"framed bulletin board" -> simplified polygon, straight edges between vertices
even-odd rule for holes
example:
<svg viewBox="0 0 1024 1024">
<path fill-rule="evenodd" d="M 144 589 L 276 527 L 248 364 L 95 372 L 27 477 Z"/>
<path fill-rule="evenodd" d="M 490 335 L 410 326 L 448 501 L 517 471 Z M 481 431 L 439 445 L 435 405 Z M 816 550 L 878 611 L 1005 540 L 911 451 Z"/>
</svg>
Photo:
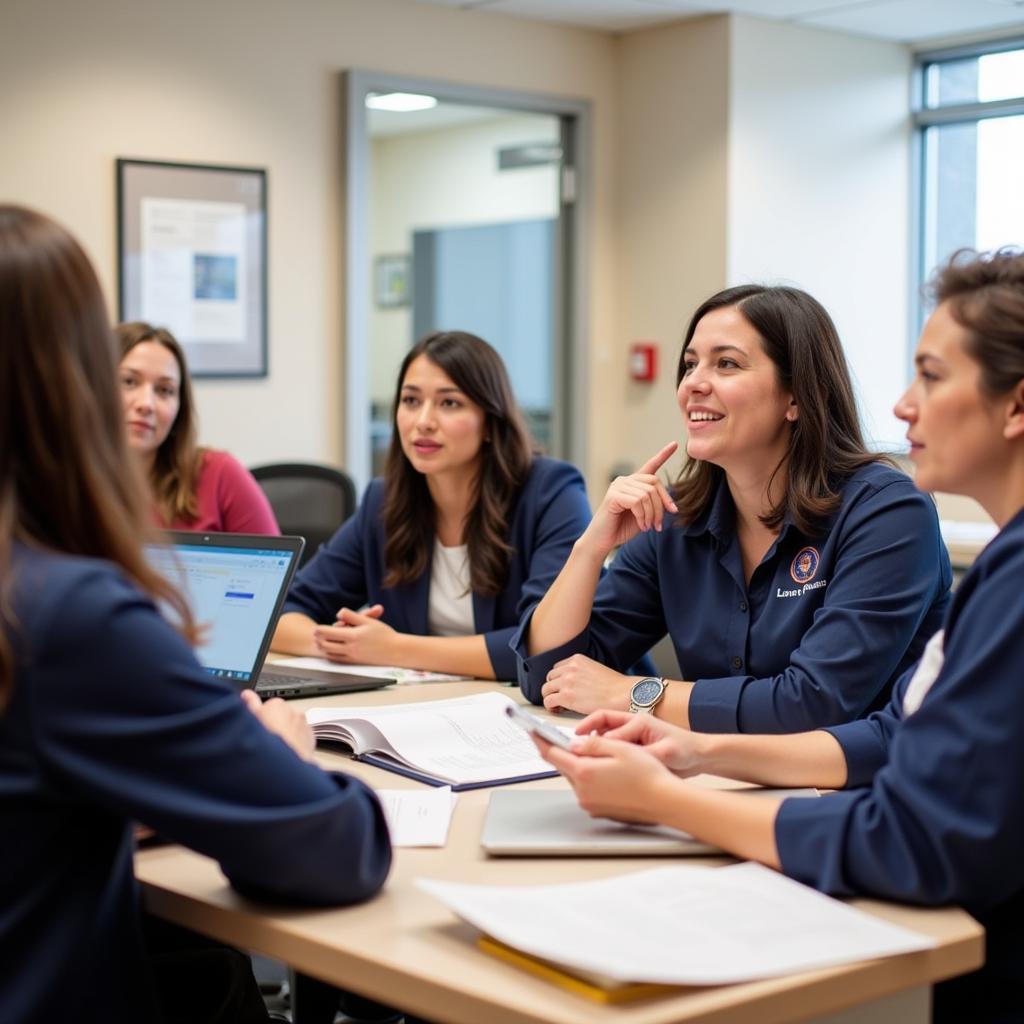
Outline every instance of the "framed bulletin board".
<svg viewBox="0 0 1024 1024">
<path fill-rule="evenodd" d="M 194 377 L 255 377 L 267 375 L 267 183 L 264 169 L 117 159 L 117 177 L 119 314 L 120 320 L 143 320 L 170 330 L 184 348 Z"/>
</svg>

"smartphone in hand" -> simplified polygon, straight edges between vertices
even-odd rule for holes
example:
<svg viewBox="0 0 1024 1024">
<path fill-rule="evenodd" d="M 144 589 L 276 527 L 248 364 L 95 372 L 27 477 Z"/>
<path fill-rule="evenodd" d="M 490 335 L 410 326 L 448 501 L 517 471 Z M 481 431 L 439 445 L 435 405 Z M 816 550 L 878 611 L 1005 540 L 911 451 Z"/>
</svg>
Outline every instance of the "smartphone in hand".
<svg viewBox="0 0 1024 1024">
<path fill-rule="evenodd" d="M 570 749 L 570 738 L 559 728 L 550 722 L 546 721 L 516 705 L 512 704 L 506 706 L 505 711 L 508 717 L 526 731 L 539 736 L 543 739 L 552 744 L 566 750 Z"/>
</svg>

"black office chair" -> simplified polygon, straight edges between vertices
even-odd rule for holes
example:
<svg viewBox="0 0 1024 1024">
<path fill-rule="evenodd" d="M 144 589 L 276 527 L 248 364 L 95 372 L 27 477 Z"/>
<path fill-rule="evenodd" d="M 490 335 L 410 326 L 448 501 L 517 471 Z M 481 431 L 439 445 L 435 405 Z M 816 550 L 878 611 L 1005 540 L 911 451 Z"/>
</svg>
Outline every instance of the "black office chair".
<svg viewBox="0 0 1024 1024">
<path fill-rule="evenodd" d="M 331 466 L 309 463 L 280 463 L 252 467 L 251 472 L 267 496 L 283 533 L 302 536 L 307 540 L 302 562 L 308 561 L 333 534 L 341 524 L 355 512 L 357 501 L 355 484 L 344 471 Z"/>
</svg>

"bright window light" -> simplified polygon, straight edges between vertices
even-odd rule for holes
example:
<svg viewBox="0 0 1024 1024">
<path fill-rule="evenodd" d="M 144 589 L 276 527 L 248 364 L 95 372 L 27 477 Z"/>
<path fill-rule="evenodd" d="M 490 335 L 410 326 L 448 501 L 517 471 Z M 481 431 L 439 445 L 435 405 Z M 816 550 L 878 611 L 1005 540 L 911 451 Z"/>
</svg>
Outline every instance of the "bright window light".
<svg viewBox="0 0 1024 1024">
<path fill-rule="evenodd" d="M 367 107 L 372 109 L 399 112 L 408 112 L 429 109 L 435 107 L 438 102 L 436 98 L 428 95 L 398 92 L 390 92 L 386 93 L 372 93 L 368 95 L 365 102 Z"/>
</svg>

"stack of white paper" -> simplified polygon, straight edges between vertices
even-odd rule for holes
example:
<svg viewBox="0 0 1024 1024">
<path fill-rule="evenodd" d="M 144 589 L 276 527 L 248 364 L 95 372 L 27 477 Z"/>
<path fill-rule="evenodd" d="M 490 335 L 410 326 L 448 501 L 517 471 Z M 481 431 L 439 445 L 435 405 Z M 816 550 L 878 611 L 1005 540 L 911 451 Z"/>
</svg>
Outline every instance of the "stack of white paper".
<svg viewBox="0 0 1024 1024">
<path fill-rule="evenodd" d="M 867 915 L 758 864 L 746 863 L 715 869 L 686 866 L 661 868 L 583 883 L 529 887 L 492 887 L 420 879 L 416 883 L 467 921 L 499 941 L 535 957 L 580 971 L 622 981 L 688 985 L 733 983 L 931 948 L 935 940 Z"/>
</svg>

